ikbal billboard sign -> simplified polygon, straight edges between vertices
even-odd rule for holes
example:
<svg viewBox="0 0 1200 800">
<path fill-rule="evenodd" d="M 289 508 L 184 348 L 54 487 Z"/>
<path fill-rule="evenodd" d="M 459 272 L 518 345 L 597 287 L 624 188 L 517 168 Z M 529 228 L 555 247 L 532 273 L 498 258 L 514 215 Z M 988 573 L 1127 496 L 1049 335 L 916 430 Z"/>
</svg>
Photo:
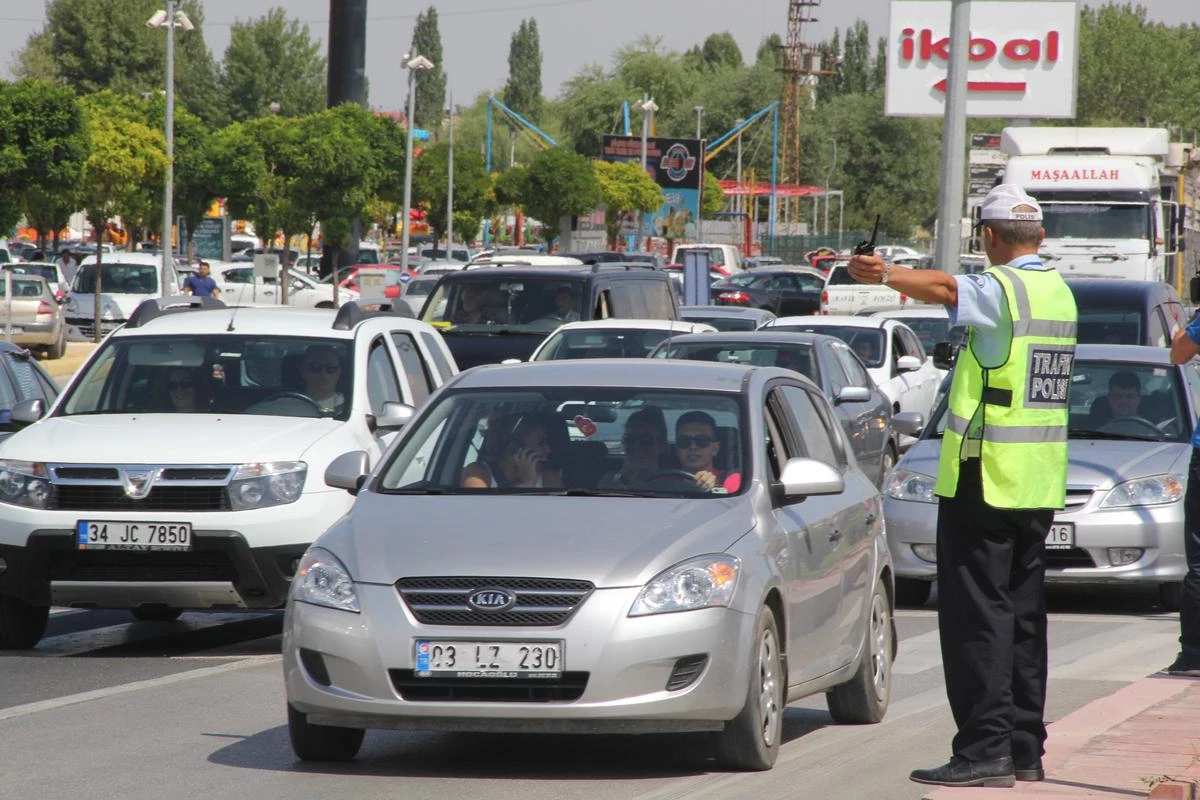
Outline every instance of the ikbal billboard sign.
<svg viewBox="0 0 1200 800">
<path fill-rule="evenodd" d="M 970 36 L 967 87 L 967 115 L 974 117 L 1044 118 L 1070 118 L 1075 116 L 1078 45 L 1078 9 L 1075 0 L 976 0 L 965 5 L 970 15 Z M 896 116 L 943 116 L 950 47 L 951 2 L 947 0 L 891 0 L 887 65 L 886 114 Z"/>
</svg>

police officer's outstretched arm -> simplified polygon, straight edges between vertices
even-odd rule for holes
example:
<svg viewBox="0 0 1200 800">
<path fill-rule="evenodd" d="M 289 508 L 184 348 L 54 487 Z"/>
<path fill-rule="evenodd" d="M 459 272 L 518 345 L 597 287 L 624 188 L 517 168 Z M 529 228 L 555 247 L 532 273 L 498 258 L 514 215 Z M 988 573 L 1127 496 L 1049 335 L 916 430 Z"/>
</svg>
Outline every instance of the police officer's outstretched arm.
<svg viewBox="0 0 1200 800">
<path fill-rule="evenodd" d="M 848 265 L 849 272 L 856 281 L 866 284 L 885 284 L 890 288 L 919 300 L 955 308 L 958 302 L 957 283 L 951 275 L 935 269 L 917 270 L 887 264 L 879 257 L 872 255 L 854 255 Z"/>
</svg>

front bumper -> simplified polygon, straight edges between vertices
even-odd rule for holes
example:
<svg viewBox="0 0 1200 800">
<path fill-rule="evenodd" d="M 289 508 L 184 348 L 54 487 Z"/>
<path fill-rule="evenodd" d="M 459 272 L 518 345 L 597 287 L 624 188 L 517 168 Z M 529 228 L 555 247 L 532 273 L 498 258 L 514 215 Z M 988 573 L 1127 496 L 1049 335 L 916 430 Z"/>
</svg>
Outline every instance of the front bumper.
<svg viewBox="0 0 1200 800">
<path fill-rule="evenodd" d="M 355 614 L 290 600 L 284 628 L 283 664 L 288 701 L 314 723 L 350 727 L 483 731 L 568 732 L 668 732 L 716 730 L 739 712 L 746 698 L 756 617 L 732 609 L 718 608 L 632 618 L 626 616 L 639 588 L 596 589 L 563 625 L 551 627 L 471 627 L 422 625 L 415 620 L 393 585 L 357 585 L 362 612 Z M 457 700 L 449 688 L 444 693 L 411 690 L 412 683 L 441 681 L 413 675 L 415 640 L 427 638 L 491 640 L 562 640 L 564 644 L 564 692 L 542 692 L 537 699 Z M 707 655 L 703 670 L 686 686 L 669 691 L 666 685 L 683 658 Z M 537 679 L 509 679 L 540 690 Z"/>
<path fill-rule="evenodd" d="M 1138 584 L 1155 585 L 1182 581 L 1187 572 L 1184 548 L 1183 502 L 1136 508 L 1097 509 L 1098 497 L 1084 507 L 1056 513 L 1055 522 L 1074 522 L 1075 547 L 1069 550 L 1046 550 L 1046 583 L 1051 584 Z M 937 504 L 901 501 L 887 496 L 884 501 L 884 515 L 887 522 L 887 537 L 897 577 L 928 580 L 936 579 L 936 564 L 925 561 L 916 556 L 912 545 L 934 545 L 936 541 Z M 1131 563 L 1115 566 L 1110 558 L 1109 548 L 1137 548 L 1143 551 L 1141 557 Z"/>
<path fill-rule="evenodd" d="M 95 335 L 94 317 L 78 317 L 68 316 L 66 320 L 67 324 L 78 329 L 80 333 L 84 336 L 90 337 Z M 126 323 L 126 319 L 108 319 L 102 318 L 100 325 L 102 335 L 106 335 Z"/>
</svg>

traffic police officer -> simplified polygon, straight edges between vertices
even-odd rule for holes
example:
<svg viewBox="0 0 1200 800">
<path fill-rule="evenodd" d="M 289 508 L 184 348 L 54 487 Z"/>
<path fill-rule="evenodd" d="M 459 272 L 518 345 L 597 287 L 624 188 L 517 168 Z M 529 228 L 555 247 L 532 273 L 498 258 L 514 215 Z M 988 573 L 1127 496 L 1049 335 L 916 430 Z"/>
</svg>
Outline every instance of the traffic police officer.
<svg viewBox="0 0 1200 800">
<path fill-rule="evenodd" d="M 935 493 L 939 496 L 937 537 L 938 617 L 947 695 L 957 728 L 950 762 L 936 768 L 913 770 L 910 779 L 922 783 L 955 786 L 1013 786 L 1016 780 L 1043 780 L 1044 711 L 1047 677 L 1047 621 L 1044 596 L 1045 540 L 1055 510 L 1064 507 L 1067 462 L 1068 393 L 1075 345 L 1076 309 L 1073 296 L 1057 272 L 1040 263 L 1037 253 L 1043 236 L 1041 206 L 1016 184 L 1001 184 L 990 191 L 981 208 L 982 237 L 991 267 L 978 275 L 952 276 L 937 270 L 913 270 L 890 265 L 873 256 L 855 256 L 849 263 L 850 274 L 861 283 L 883 283 L 915 299 L 946 305 L 953 324 L 968 326 L 968 340 L 958 356 L 950 392 Z"/>
</svg>

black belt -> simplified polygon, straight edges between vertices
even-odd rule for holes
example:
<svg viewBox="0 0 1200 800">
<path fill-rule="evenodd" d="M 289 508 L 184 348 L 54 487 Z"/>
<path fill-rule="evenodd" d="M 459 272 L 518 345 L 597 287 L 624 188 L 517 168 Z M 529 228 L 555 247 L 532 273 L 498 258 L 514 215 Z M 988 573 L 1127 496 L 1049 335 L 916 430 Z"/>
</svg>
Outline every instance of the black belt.
<svg viewBox="0 0 1200 800">
<path fill-rule="evenodd" d="M 983 402 L 992 405 L 1008 407 L 1012 405 L 1012 390 L 992 387 L 983 388 L 982 397 Z"/>
</svg>

